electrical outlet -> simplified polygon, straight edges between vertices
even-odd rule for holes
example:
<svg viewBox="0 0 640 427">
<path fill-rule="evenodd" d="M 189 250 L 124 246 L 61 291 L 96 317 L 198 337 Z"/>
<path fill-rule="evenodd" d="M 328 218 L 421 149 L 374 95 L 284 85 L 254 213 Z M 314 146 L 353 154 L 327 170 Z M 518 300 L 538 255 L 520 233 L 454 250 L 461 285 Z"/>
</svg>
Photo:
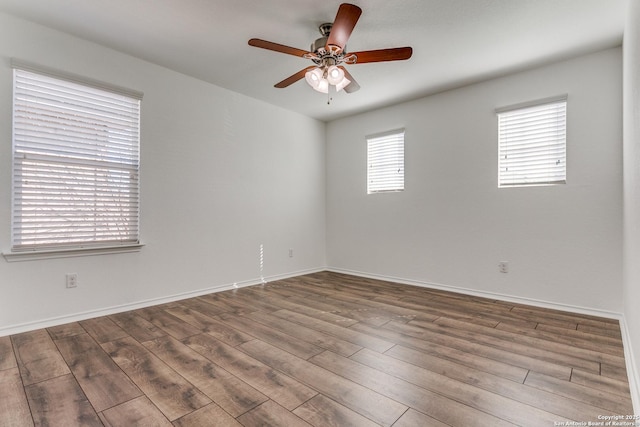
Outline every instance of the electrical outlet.
<svg viewBox="0 0 640 427">
<path fill-rule="evenodd" d="M 293 256 L 293 249 L 290 248 L 289 251 L 289 257 L 292 258 Z"/>
<path fill-rule="evenodd" d="M 507 273 L 509 272 L 508 263 L 509 262 L 503 261 L 498 263 L 498 266 L 500 273 Z"/>
<path fill-rule="evenodd" d="M 77 273 L 67 273 L 66 276 L 66 287 L 69 288 L 73 288 L 77 287 L 78 283 L 78 277 Z"/>
</svg>

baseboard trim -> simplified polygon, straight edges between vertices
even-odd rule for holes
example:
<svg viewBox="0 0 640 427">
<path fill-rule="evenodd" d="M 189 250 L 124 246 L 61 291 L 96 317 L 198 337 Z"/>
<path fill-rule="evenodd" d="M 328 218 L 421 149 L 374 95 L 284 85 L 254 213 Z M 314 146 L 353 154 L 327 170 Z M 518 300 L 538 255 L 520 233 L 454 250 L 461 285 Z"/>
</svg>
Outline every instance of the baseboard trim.
<svg viewBox="0 0 640 427">
<path fill-rule="evenodd" d="M 317 268 L 252 279 L 209 287 L 187 292 L 180 293 L 168 296 L 155 298 L 114 306 L 81 312 L 68 315 L 60 316 L 4 327 L 0 327 L 0 337 L 64 324 L 118 313 L 176 301 L 213 293 L 253 286 L 297 276 L 325 271 L 325 268 Z"/>
<path fill-rule="evenodd" d="M 631 339 L 628 326 L 627 325 L 624 315 L 620 322 L 623 343 L 624 349 L 625 361 L 630 390 L 634 412 L 636 414 L 640 414 L 640 373 L 638 370 L 631 343 Z"/>
<path fill-rule="evenodd" d="M 474 290 L 474 289 L 453 286 L 392 276 L 368 273 L 359 271 L 332 267 L 328 267 L 326 271 L 392 282 L 440 290 L 492 299 L 538 307 L 558 310 L 619 320 L 623 317 L 621 313 L 597 309 L 552 302 L 530 298 L 492 292 Z"/>
</svg>

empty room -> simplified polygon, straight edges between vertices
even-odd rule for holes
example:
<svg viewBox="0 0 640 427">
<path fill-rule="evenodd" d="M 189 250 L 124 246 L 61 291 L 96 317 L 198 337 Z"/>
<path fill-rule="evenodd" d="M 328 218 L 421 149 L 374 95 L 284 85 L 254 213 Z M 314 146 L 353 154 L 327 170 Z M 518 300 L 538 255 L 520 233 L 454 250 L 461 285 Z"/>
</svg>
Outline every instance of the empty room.
<svg viewBox="0 0 640 427">
<path fill-rule="evenodd" d="M 505 426 L 640 425 L 640 127 L 640 0 L 414 0 L 390 1 L 214 0 L 0 0 L 0 426 Z"/>
</svg>

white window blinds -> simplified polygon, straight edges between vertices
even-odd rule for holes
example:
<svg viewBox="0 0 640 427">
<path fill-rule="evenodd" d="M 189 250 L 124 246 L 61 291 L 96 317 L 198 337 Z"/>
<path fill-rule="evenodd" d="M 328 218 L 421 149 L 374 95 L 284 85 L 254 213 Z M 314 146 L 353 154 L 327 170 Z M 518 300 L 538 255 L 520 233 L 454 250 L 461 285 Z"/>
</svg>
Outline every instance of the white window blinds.
<svg viewBox="0 0 640 427">
<path fill-rule="evenodd" d="M 367 188 L 368 194 L 384 192 L 399 191 L 404 190 L 404 129 L 400 129 L 382 134 L 367 136 L 368 168 L 367 178 L 368 186 Z"/>
<path fill-rule="evenodd" d="M 138 243 L 139 217 L 139 132 L 140 98 L 23 69 L 14 68 L 12 251 L 47 249 L 97 247 Z"/>
<path fill-rule="evenodd" d="M 499 187 L 550 184 L 561 184 L 566 182 L 566 113 L 567 95 L 527 104 L 517 107 L 508 107 L 497 110 L 498 120 L 499 146 Z"/>
</svg>

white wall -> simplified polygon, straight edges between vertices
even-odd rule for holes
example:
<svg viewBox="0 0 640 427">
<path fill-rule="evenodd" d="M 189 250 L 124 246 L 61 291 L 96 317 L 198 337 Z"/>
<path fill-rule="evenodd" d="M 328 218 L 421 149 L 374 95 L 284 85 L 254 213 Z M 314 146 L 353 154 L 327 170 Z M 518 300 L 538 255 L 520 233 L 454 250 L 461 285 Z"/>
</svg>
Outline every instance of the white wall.
<svg viewBox="0 0 640 427">
<path fill-rule="evenodd" d="M 631 344 L 627 350 L 627 360 L 635 363 L 627 364 L 631 368 L 629 374 L 636 379 L 631 384 L 636 412 L 640 411 L 640 367 L 637 363 L 640 352 L 640 310 L 638 310 L 640 299 L 640 1 L 630 1 L 624 36 L 624 191 L 624 309 L 627 331 L 627 342 Z"/>
<path fill-rule="evenodd" d="M 616 48 L 454 90 L 329 123 L 327 129 L 327 262 L 330 269 L 399 279 L 411 282 L 440 285 L 616 313 L 622 313 L 622 194 L 621 49 Z M 568 93 L 568 183 L 560 186 L 497 189 L 497 141 L 495 107 Z M 366 134 L 405 127 L 405 192 L 366 195 Z M 498 273 L 498 261 L 509 261 L 509 274 Z"/>
<path fill-rule="evenodd" d="M 67 319 L 58 317 L 103 310 L 240 282 L 254 282 L 260 280 L 259 245 L 264 244 L 264 277 L 285 276 L 323 268 L 325 264 L 325 144 L 325 124 L 320 122 L 214 86 L 56 31 L 0 14 L 0 252 L 10 249 L 12 71 L 8 61 L 13 57 L 144 92 L 142 107 L 141 178 L 141 237 L 145 246 L 140 253 L 9 263 L 0 257 L 0 335 Z M 65 274 L 69 272 L 78 272 L 78 289 L 65 289 Z M 293 259 L 288 256 L 289 247 L 294 249 Z"/>
</svg>

